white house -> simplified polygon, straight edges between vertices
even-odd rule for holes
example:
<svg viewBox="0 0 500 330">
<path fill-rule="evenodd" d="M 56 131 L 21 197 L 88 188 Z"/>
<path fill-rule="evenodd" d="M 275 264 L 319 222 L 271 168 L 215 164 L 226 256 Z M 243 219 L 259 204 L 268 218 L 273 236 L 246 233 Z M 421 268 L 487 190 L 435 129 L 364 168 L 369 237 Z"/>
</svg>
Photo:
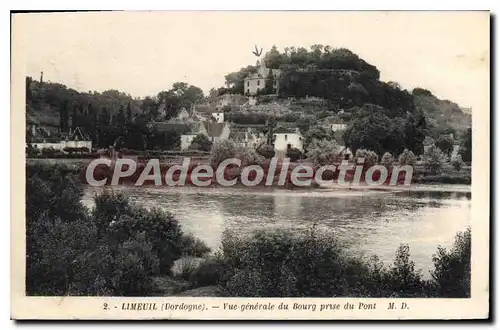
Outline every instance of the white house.
<svg viewBox="0 0 500 330">
<path fill-rule="evenodd" d="M 262 60 L 261 62 L 257 61 L 257 72 L 249 75 L 244 79 L 244 89 L 245 95 L 256 95 L 263 91 L 266 86 L 266 81 L 272 78 L 273 82 L 273 89 L 277 94 L 279 90 L 279 79 L 281 76 L 281 70 L 277 69 L 270 69 L 265 66 L 265 62 Z"/>
<path fill-rule="evenodd" d="M 300 149 L 298 150 L 303 151 L 303 137 L 298 128 L 294 130 L 282 127 L 275 130 L 273 135 L 274 141 L 274 147 L 276 151 L 287 151 L 288 149 L 295 148 Z"/>
<path fill-rule="evenodd" d="M 182 135 L 181 136 L 181 150 L 187 150 L 196 136 L 198 135 L 196 134 L 184 134 Z"/>
<path fill-rule="evenodd" d="M 334 132 L 338 131 L 342 131 L 347 129 L 347 124 L 346 124 L 341 120 L 337 118 L 334 118 L 330 117 L 325 119 L 324 126 L 325 128 Z"/>
<path fill-rule="evenodd" d="M 224 121 L 224 113 L 222 112 L 214 112 L 213 114 L 212 112 L 212 117 L 214 117 L 217 123 L 223 123 Z"/>
<path fill-rule="evenodd" d="M 204 121 L 199 123 L 191 129 L 189 133 L 183 134 L 181 136 L 181 150 L 187 150 L 196 136 L 200 134 L 205 135 L 210 141 L 214 142 L 228 139 L 230 134 L 230 128 L 229 123 L 224 122 L 220 123 L 211 121 Z"/>
<path fill-rule="evenodd" d="M 50 148 L 63 151 L 66 148 L 87 148 L 90 152 L 92 149 L 92 142 L 90 138 L 85 134 L 82 131 L 78 126 L 76 129 L 72 130 L 68 133 L 62 133 L 60 137 L 52 138 L 47 137 L 41 138 L 35 138 L 35 141 L 31 143 L 30 142 L 31 146 L 35 147 L 41 150 L 44 149 L 50 149 Z"/>
<path fill-rule="evenodd" d="M 252 127 L 248 127 L 246 131 L 231 132 L 231 138 L 238 144 L 243 147 L 246 147 L 256 149 L 265 143 L 267 139 L 265 133 L 255 131 Z"/>
</svg>

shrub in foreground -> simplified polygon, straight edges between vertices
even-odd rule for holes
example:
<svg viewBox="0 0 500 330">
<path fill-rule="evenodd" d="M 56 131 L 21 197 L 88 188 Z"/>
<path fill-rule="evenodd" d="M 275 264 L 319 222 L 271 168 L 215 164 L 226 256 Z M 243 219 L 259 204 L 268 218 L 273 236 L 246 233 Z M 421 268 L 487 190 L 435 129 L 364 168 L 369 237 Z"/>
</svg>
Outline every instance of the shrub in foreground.
<svg viewBox="0 0 500 330">
<path fill-rule="evenodd" d="M 248 237 L 235 237 L 225 233 L 222 242 L 221 260 L 229 266 L 219 278 L 220 290 L 224 296 L 261 297 L 425 297 L 444 296 L 463 297 L 469 287 L 470 275 L 466 264 L 470 262 L 470 253 L 467 255 L 466 238 L 460 240 L 449 255 L 439 249 L 433 280 L 423 280 L 421 271 L 416 269 L 410 257 L 410 248 L 406 245 L 401 245 L 397 251 L 393 264 L 386 268 L 376 256 L 368 260 L 348 255 L 340 245 L 331 237 L 321 235 L 313 231 L 303 235 L 298 235 L 283 231 L 278 231 L 273 233 L 257 232 Z M 453 270 L 445 269 L 437 264 L 450 266 Z M 453 276 L 455 282 L 447 280 L 447 276 Z"/>
<path fill-rule="evenodd" d="M 169 213 L 156 209 L 149 210 L 130 205 L 127 198 L 120 194 L 104 194 L 95 197 L 95 207 L 91 212 L 81 203 L 82 191 L 72 172 L 61 166 L 52 166 L 28 165 L 27 170 L 26 193 L 26 295 L 100 295 L 141 296 L 150 294 L 153 290 L 152 277 L 160 275 L 169 275 L 173 263 L 185 253 L 203 254 L 208 252 L 206 245 L 191 237 L 186 237 L 176 219 Z"/>
</svg>

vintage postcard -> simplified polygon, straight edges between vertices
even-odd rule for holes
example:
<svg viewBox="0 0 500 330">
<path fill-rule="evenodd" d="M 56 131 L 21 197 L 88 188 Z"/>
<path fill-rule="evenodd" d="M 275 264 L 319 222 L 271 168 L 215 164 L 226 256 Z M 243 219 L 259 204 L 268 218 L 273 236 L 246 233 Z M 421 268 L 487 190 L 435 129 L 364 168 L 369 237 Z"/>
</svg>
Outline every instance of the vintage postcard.
<svg viewBox="0 0 500 330">
<path fill-rule="evenodd" d="M 12 129 L 11 312 L 12 319 L 168 319 L 191 320 L 482 319 L 489 318 L 490 40 L 490 13 L 486 11 L 457 12 L 211 11 L 12 13 L 11 125 Z"/>
</svg>

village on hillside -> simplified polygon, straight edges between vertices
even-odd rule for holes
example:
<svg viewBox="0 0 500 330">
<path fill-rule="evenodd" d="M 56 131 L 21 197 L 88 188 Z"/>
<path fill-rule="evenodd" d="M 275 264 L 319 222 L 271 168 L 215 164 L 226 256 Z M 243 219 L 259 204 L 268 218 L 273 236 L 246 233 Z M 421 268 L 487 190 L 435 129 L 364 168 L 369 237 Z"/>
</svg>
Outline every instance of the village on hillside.
<svg viewBox="0 0 500 330">
<path fill-rule="evenodd" d="M 459 44 L 465 58 L 473 58 L 480 52 L 468 51 L 479 35 L 461 33 L 466 17 L 447 21 L 440 15 L 427 15 L 407 28 L 399 13 L 374 17 L 369 13 L 350 17 L 335 26 L 339 12 L 307 12 L 322 27 L 305 23 L 293 13 L 179 12 L 95 13 L 26 14 L 25 40 L 11 43 L 32 49 L 16 59 L 31 59 L 25 79 L 25 159 L 25 183 L 12 185 L 26 209 L 13 213 L 19 245 L 14 276 L 25 281 L 21 298 L 53 297 L 67 317 L 75 312 L 57 297 L 109 297 L 90 311 L 102 310 L 108 317 L 146 311 L 146 318 L 169 318 L 182 310 L 205 320 L 212 313 L 234 312 L 239 315 L 262 315 L 262 298 L 280 298 L 279 307 L 289 302 L 290 310 L 274 308 L 288 318 L 302 317 L 312 305 L 327 318 L 381 311 L 399 318 L 409 318 L 408 312 L 430 310 L 427 299 L 423 310 L 417 306 L 417 298 L 473 298 L 478 290 L 487 295 L 482 287 L 471 286 L 471 232 L 484 241 L 487 220 L 471 217 L 479 197 L 472 200 L 472 112 L 483 111 L 473 94 L 459 96 L 464 87 L 479 87 L 476 80 L 450 81 L 447 70 L 431 70 L 421 60 L 429 60 L 437 50 L 427 45 L 443 45 L 434 63 L 439 68 L 456 52 L 449 47 Z M 393 40 L 392 29 L 382 29 L 373 40 L 365 27 L 379 28 L 382 23 L 396 22 L 402 38 Z M 415 40 L 434 18 L 437 32 Z M 259 298 L 252 300 L 195 300 L 182 297 Z M 94 33 L 88 31 L 89 16 L 103 27 Z M 218 36 L 229 30 L 241 38 L 231 42 Z M 33 45 L 34 40 L 50 49 L 50 57 Z M 311 43 L 282 47 L 291 35 L 296 42 Z M 197 33 L 190 36 L 181 22 L 188 22 Z M 73 21 L 66 40 L 60 31 Z M 253 37 L 266 46 L 247 44 Z M 324 297 L 327 303 L 308 304 Z M 278 18 L 281 29 L 269 30 L 276 23 Z M 321 39 L 334 45 L 313 44 Z M 119 297 L 133 297 L 121 304 Z M 373 298 L 387 298 L 389 305 Z M 443 36 L 454 38 L 450 45 Z M 222 17 L 232 18 L 222 25 Z M 346 298 L 336 305 L 335 298 Z"/>
<path fill-rule="evenodd" d="M 355 159 L 357 153 L 373 152 L 379 160 L 391 158 L 398 161 L 404 150 L 422 164 L 425 152 L 434 145 L 441 152 L 435 158 L 462 163 L 471 159 L 463 146 L 470 122 L 470 113 L 452 102 L 439 100 L 428 91 L 420 88 L 414 89 L 411 94 L 392 81 L 387 83 L 378 80 L 378 70 L 348 50 L 313 45 L 310 52 L 302 48 L 287 49 L 282 54 L 274 47 L 263 56 L 262 49 L 255 51 L 256 63 L 225 76 L 226 86 L 211 89 L 208 96 L 198 87 L 181 82 L 153 97 L 138 99 L 118 91 L 80 93 L 63 85 L 44 81 L 42 72 L 38 81 L 27 77 L 27 158 L 42 158 L 149 157 L 153 155 L 172 160 L 187 155 L 196 155 L 199 160 L 208 160 L 214 144 L 227 140 L 235 148 L 242 148 L 263 158 L 275 157 L 315 163 L 329 163 Z"/>
</svg>

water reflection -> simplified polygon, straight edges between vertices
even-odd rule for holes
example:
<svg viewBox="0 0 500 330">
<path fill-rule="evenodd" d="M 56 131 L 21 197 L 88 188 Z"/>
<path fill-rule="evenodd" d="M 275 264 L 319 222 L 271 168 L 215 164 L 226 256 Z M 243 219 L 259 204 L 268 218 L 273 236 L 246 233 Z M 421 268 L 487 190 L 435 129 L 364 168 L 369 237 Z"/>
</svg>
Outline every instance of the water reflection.
<svg viewBox="0 0 500 330">
<path fill-rule="evenodd" d="M 457 231 L 465 229 L 470 224 L 470 191 L 420 191 L 382 192 L 367 191 L 357 192 L 333 191 L 289 191 L 281 189 L 259 191 L 255 189 L 225 189 L 187 188 L 122 187 L 113 189 L 125 192 L 133 202 L 149 207 L 159 207 L 171 212 L 179 219 L 185 229 L 203 240 L 213 248 L 218 248 L 224 229 L 239 234 L 246 234 L 258 229 L 272 230 L 278 228 L 301 232 L 315 225 L 317 229 L 329 233 L 352 251 L 366 255 L 376 254 L 386 263 L 392 262 L 397 247 L 404 243 L 410 245 L 412 257 L 416 264 L 428 277 L 428 271 L 432 266 L 432 255 L 436 250 L 438 244 L 448 247 L 452 244 Z M 83 201 L 91 206 L 93 189 L 89 187 Z"/>
</svg>

